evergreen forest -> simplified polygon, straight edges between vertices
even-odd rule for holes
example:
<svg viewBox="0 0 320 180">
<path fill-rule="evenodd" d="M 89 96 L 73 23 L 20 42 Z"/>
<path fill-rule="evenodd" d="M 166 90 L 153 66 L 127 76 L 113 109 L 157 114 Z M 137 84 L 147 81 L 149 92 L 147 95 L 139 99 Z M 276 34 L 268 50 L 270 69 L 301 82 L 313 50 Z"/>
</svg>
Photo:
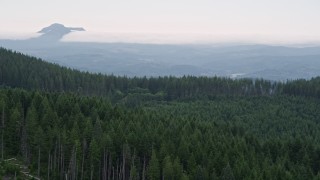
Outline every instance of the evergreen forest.
<svg viewBox="0 0 320 180">
<path fill-rule="evenodd" d="M 320 178 L 320 76 L 307 80 L 289 80 L 285 82 L 277 82 L 260 79 L 233 79 L 222 77 L 196 77 L 192 76 L 174 77 L 128 77 L 88 73 L 46 62 L 40 59 L 1 48 L 0 55 L 0 179 L 25 179 L 110 180 L 205 180 L 280 179 L 315 180 Z"/>
</svg>

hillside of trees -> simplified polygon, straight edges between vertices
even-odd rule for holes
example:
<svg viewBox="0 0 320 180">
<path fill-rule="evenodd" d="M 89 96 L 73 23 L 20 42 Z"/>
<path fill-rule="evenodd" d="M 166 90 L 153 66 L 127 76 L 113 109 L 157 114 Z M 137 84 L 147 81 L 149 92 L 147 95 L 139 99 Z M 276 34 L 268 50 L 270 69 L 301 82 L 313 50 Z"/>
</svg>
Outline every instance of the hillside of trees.
<svg viewBox="0 0 320 180">
<path fill-rule="evenodd" d="M 30 170 L 31 174 L 42 179 L 91 179 L 142 180 L 173 179 L 177 180 L 228 179 L 320 179 L 320 126 L 319 79 L 315 78 L 309 81 L 301 80 L 284 83 L 245 79 L 236 80 L 216 77 L 167 77 L 137 78 L 117 77 L 112 75 L 92 74 L 62 67 L 32 57 L 0 48 L 0 114 L 1 150 L 0 177 L 13 177 L 15 173 L 18 178 L 26 179 L 21 172 L 8 164 L 6 160 L 16 158 L 23 162 Z"/>
<path fill-rule="evenodd" d="M 30 90 L 41 90 L 57 92 L 76 92 L 83 95 L 112 96 L 116 93 L 122 97 L 129 93 L 158 94 L 162 95 L 164 100 L 185 99 L 215 96 L 220 94 L 237 95 L 263 95 L 273 94 L 280 89 L 277 85 L 281 86 L 281 84 L 276 84 L 269 81 L 245 79 L 236 80 L 220 77 L 199 77 L 185 76 L 180 78 L 174 77 L 152 77 L 136 78 L 118 77 L 113 75 L 91 74 L 87 72 L 82 72 L 63 67 L 43 61 L 39 59 L 0 48 L 0 55 L 1 59 L 0 64 L 1 71 L 0 78 L 0 82 L 6 86 L 24 88 Z"/>
</svg>

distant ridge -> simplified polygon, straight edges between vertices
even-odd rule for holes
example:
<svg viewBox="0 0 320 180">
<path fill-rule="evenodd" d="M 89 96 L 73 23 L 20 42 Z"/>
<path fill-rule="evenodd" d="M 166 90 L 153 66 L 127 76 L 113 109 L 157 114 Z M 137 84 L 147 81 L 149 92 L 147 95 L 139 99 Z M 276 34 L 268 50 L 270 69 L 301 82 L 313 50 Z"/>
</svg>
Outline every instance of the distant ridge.
<svg viewBox="0 0 320 180">
<path fill-rule="evenodd" d="M 64 36 L 72 32 L 77 31 L 85 31 L 85 29 L 81 27 L 67 27 L 62 24 L 56 23 L 54 23 L 47 27 L 42 28 L 38 33 L 41 33 L 42 35 L 35 39 L 45 40 L 54 41 L 58 41 L 64 37 L 62 36 Z"/>
</svg>

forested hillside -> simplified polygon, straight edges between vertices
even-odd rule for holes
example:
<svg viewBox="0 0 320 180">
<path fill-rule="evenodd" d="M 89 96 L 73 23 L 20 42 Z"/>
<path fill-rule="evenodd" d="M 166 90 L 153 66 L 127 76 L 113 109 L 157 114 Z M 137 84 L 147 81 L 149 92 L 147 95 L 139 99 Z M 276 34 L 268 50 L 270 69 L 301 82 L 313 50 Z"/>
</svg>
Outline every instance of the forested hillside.
<svg viewBox="0 0 320 180">
<path fill-rule="evenodd" d="M 18 87 L 28 89 L 35 89 L 58 92 L 66 91 L 79 93 L 85 95 L 92 95 L 113 96 L 115 92 L 122 97 L 128 93 L 146 93 L 162 95 L 162 98 L 167 100 L 206 97 L 224 94 L 231 95 L 263 95 L 273 94 L 279 89 L 275 86 L 282 84 L 274 84 L 269 81 L 248 79 L 234 80 L 228 78 L 214 77 L 195 77 L 189 76 L 180 78 L 172 77 L 136 78 L 119 77 L 111 75 L 94 74 L 86 73 L 52 64 L 33 57 L 26 56 L 22 54 L 9 51 L 4 49 L 0 49 L 0 55 L 1 59 L 0 64 L 1 71 L 0 78 L 0 82 L 4 85 L 12 87 Z"/>
<path fill-rule="evenodd" d="M 140 179 L 144 180 L 169 179 L 223 179 L 320 179 L 320 110 L 318 77 L 308 82 L 303 80 L 284 83 L 248 79 L 236 80 L 214 77 L 188 77 L 130 78 L 80 72 L 48 63 L 35 58 L 0 49 L 0 96 L 1 160 L 17 158 L 30 168 L 30 173 L 43 179 Z M 24 175 L 5 161 L 0 162 L 0 176 L 13 177 L 15 172 L 20 179 Z"/>
</svg>

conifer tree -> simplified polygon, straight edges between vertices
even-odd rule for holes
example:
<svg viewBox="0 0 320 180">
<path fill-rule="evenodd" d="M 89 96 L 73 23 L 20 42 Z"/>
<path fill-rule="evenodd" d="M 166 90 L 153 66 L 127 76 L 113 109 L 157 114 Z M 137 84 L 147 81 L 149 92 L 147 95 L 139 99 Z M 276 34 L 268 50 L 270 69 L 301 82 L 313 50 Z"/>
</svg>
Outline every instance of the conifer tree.
<svg viewBox="0 0 320 180">
<path fill-rule="evenodd" d="M 163 161 L 163 171 L 162 169 L 163 175 L 163 179 L 168 180 L 173 180 L 174 176 L 174 172 L 173 167 L 170 156 L 166 156 L 164 160 Z"/>
<path fill-rule="evenodd" d="M 160 178 L 160 171 L 158 158 L 157 158 L 155 150 L 152 150 L 152 154 L 149 164 L 147 168 L 147 174 L 148 180 L 159 180 Z"/>
</svg>

